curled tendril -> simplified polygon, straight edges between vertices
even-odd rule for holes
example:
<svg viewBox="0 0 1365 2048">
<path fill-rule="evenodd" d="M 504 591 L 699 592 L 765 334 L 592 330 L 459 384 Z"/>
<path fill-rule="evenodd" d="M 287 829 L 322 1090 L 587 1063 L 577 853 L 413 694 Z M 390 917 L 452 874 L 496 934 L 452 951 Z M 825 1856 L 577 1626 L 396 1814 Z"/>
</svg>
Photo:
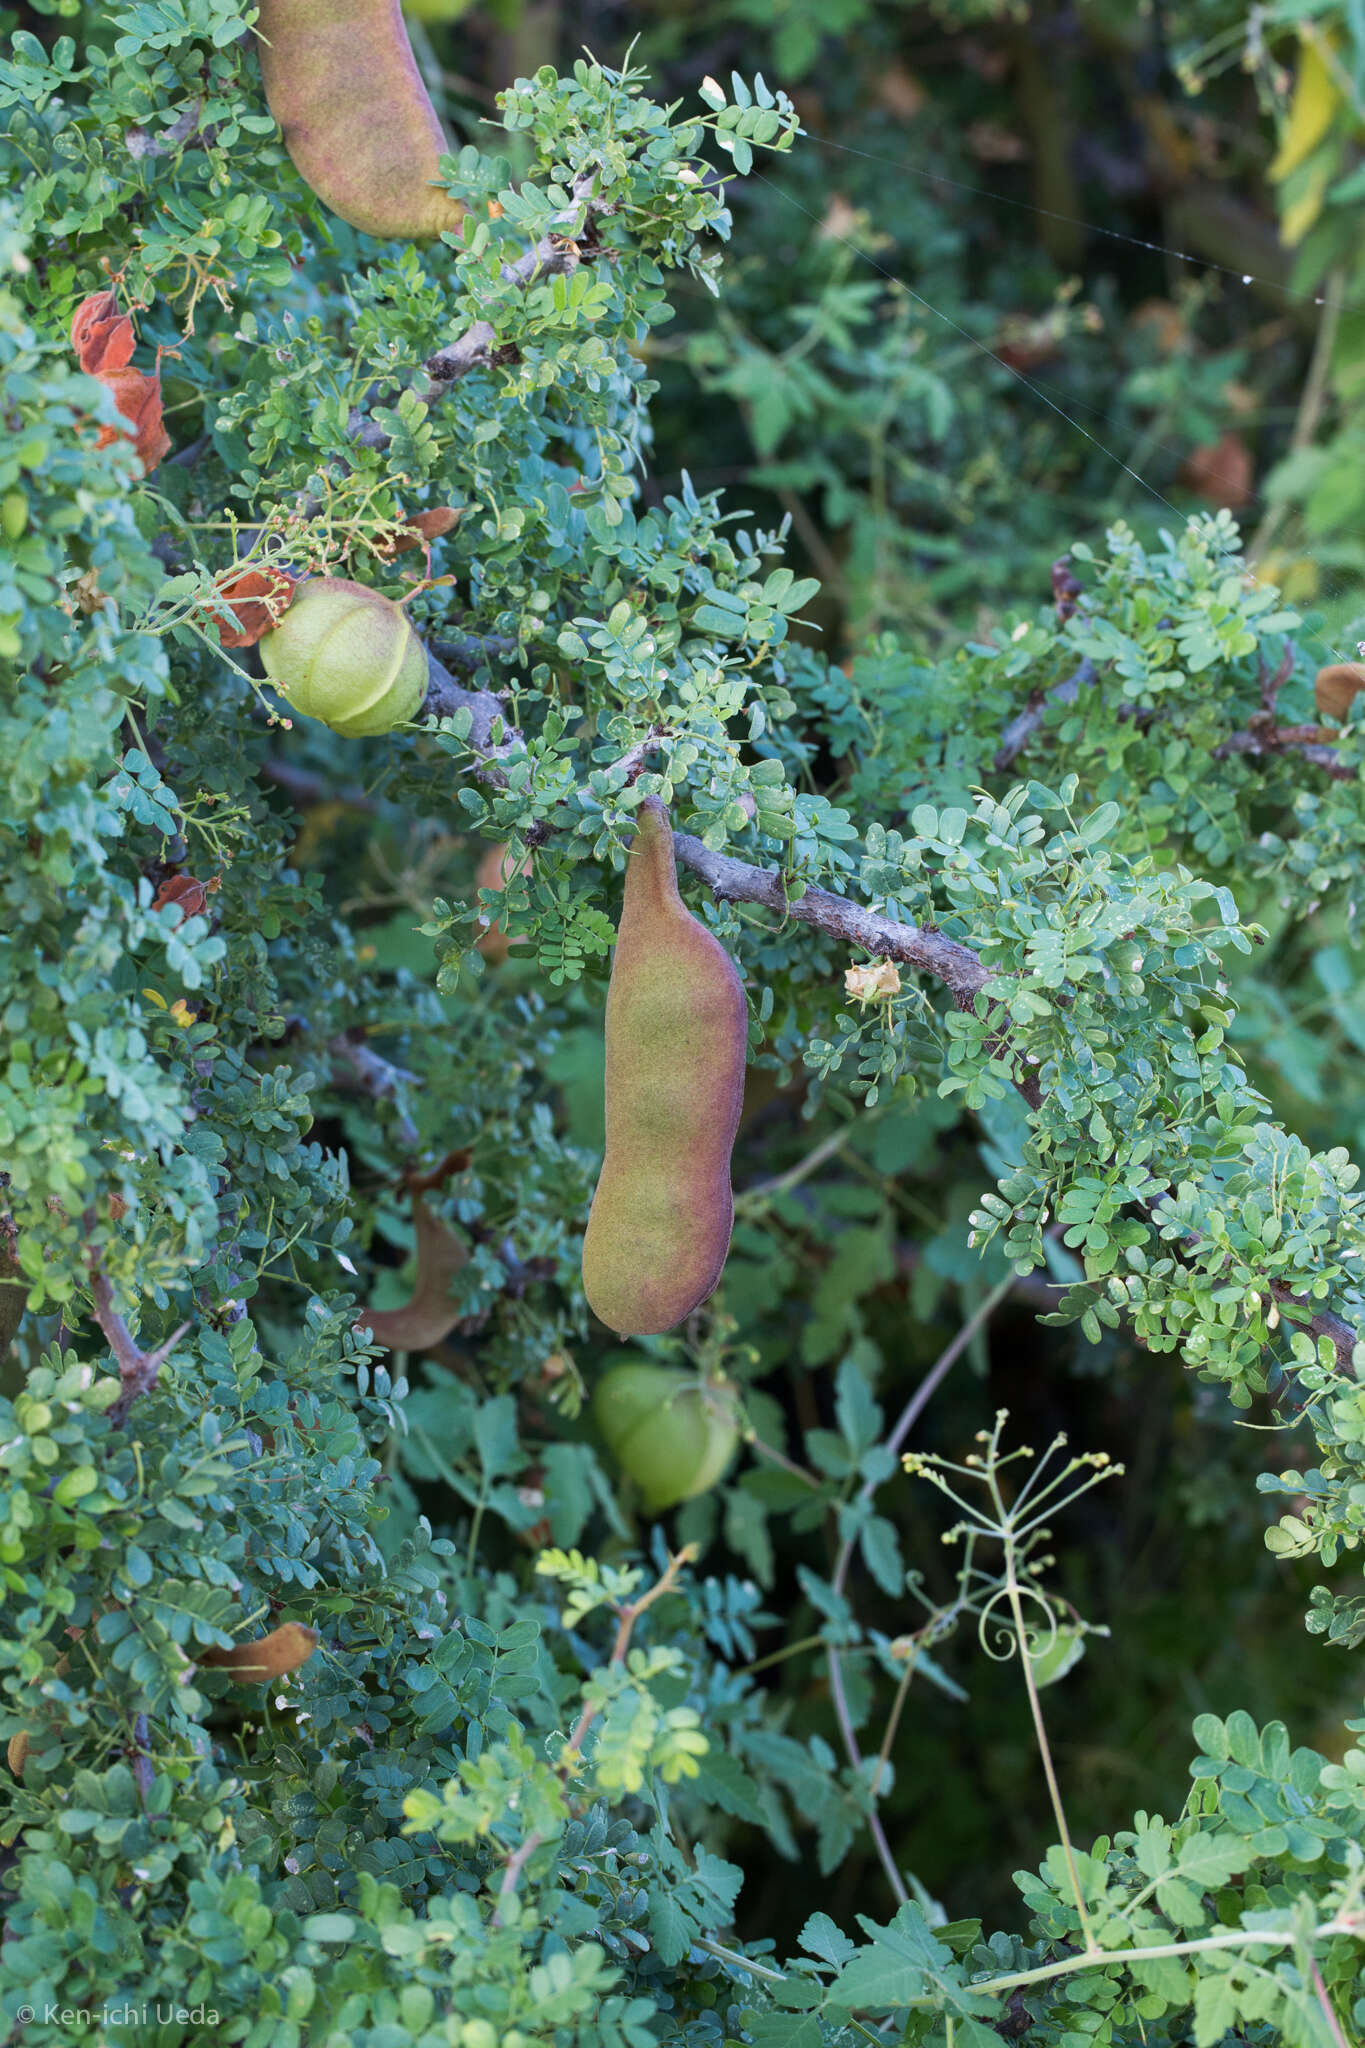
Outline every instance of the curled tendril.
<svg viewBox="0 0 1365 2048">
<path fill-rule="evenodd" d="M 1008 1599 L 1010 1588 L 1000 1585 L 979 1612 L 977 1633 L 982 1650 L 994 1662 L 1008 1662 L 1019 1650 L 1018 1636 L 1012 1620 L 1007 1624 L 999 1620 L 993 1612 L 1001 1602 Z M 1053 1606 L 1036 1587 L 1024 1582 L 1015 1588 L 1021 1599 L 1031 1599 L 1042 1609 L 1047 1625 L 1047 1636 L 1026 1627 L 1023 1632 L 1029 1660 L 1033 1661 L 1049 1652 L 1058 1640 L 1059 1626 Z"/>
</svg>

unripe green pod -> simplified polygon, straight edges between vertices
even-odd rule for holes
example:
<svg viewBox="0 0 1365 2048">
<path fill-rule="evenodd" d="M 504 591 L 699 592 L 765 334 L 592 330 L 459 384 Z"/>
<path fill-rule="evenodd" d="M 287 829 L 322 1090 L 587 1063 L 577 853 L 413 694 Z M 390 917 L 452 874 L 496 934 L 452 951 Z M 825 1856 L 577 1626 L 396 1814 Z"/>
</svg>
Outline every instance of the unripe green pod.
<svg viewBox="0 0 1365 2048">
<path fill-rule="evenodd" d="M 600 1382 L 594 1400 L 594 1414 L 602 1436 L 620 1465 L 639 1486 L 646 1511 L 654 1514 L 715 1486 L 728 1466 L 739 1441 L 738 1412 L 733 1390 L 726 1381 L 707 1382 L 679 1369 L 634 1360 L 611 1369 Z"/>
<path fill-rule="evenodd" d="M 593 1313 L 620 1335 L 656 1334 L 675 1327 L 716 1287 L 727 1255 L 733 1219 L 730 1159 L 742 1107 L 747 1030 L 746 1004 L 740 978 L 722 944 L 687 911 L 679 895 L 669 815 L 656 797 L 643 801 L 627 864 L 624 898 L 605 1014 L 605 1155 L 585 1234 L 582 1266 L 585 1291 Z"/>
<path fill-rule="evenodd" d="M 346 579 L 326 578 L 305 582 L 277 625 L 257 643 L 268 677 L 295 710 L 350 738 L 380 734 L 416 716 L 430 680 L 425 650 L 401 608 L 379 593 Z"/>
<path fill-rule="evenodd" d="M 324 205 L 347 222 L 375 236 L 422 240 L 458 226 L 465 209 L 438 184 L 439 162 L 448 145 L 413 56 L 398 0 L 261 0 L 256 28 L 265 93 L 295 167 Z"/>
</svg>

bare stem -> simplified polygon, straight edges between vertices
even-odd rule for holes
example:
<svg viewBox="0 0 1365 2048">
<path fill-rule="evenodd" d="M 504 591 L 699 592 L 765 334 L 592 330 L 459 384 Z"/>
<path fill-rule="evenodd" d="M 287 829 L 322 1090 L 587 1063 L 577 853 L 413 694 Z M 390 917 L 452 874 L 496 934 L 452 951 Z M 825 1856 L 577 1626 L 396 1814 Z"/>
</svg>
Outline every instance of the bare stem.
<svg viewBox="0 0 1365 2048">
<path fill-rule="evenodd" d="M 124 1319 L 115 1309 L 112 1287 L 93 1249 L 88 1255 L 94 1315 L 114 1355 L 119 1369 L 122 1391 L 108 1411 L 111 1422 L 118 1427 L 125 1425 L 133 1400 L 155 1387 L 162 1365 L 192 1325 L 185 1321 L 159 1346 L 149 1352 L 143 1352 L 132 1336 Z"/>
</svg>

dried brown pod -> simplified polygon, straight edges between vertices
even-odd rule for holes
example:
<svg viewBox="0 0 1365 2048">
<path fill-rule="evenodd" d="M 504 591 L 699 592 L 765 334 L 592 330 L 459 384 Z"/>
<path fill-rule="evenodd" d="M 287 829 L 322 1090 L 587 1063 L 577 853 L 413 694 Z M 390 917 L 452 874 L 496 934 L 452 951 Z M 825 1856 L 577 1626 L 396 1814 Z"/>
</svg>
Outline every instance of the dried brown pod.
<svg viewBox="0 0 1365 2048">
<path fill-rule="evenodd" d="M 670 817 L 658 797 L 643 800 L 627 862 L 624 898 L 606 1005 L 605 1155 L 585 1234 L 582 1259 L 584 1290 L 593 1313 L 620 1335 L 660 1334 L 681 1322 L 714 1291 L 725 1263 L 734 1219 L 729 1165 L 742 1109 L 747 1043 L 747 1007 L 740 976 L 721 942 L 687 910 L 679 894 Z"/>
</svg>

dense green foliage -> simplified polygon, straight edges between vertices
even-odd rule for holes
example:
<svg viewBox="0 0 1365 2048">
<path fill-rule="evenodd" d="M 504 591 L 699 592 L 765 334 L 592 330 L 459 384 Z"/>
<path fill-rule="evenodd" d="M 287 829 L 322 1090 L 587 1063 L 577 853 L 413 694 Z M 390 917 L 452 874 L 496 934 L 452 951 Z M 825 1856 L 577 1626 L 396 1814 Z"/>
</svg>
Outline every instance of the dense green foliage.
<svg viewBox="0 0 1365 2048">
<path fill-rule="evenodd" d="M 1365 1756 L 1357 1661 L 1365 1635 L 1365 1397 L 1352 1350 L 1365 1303 L 1357 889 L 1365 835 L 1360 727 L 1312 734 L 1314 670 L 1354 651 L 1347 592 L 1314 614 L 1249 567 L 1237 524 L 1180 485 L 1182 459 L 1224 433 L 1256 378 L 1287 539 L 1327 520 L 1268 393 L 1306 375 L 1313 328 L 1253 338 L 1206 284 L 1178 307 L 1174 350 L 1133 314 L 1145 286 L 1062 236 L 1099 202 L 1053 191 L 1040 135 L 1029 225 L 1003 235 L 963 141 L 1032 90 L 1021 6 L 714 5 L 689 25 L 603 18 L 617 45 L 518 75 L 487 129 L 452 95 L 464 232 L 425 249 L 374 245 L 318 208 L 276 139 L 239 0 L 60 1 L 20 23 L 3 67 L 0 498 L 0 1737 L 7 1739 L 0 2010 L 23 2040 L 553 2048 L 904 2043 L 1337 2044 L 1365 2032 Z M 588 1318 L 577 1267 L 600 1148 L 600 1021 L 632 813 L 645 794 L 672 806 L 687 898 L 736 958 L 751 1002 L 748 1102 L 735 1159 L 737 1231 L 721 1291 L 679 1332 L 622 1347 Z M 357 578 L 396 599 L 454 675 L 436 720 L 359 741 L 282 712 L 251 654 L 220 646 L 224 585 L 243 561 Z M 740 1403 L 746 1451 L 721 1485 L 657 1519 L 609 1455 L 585 1397 L 627 1360 L 679 1367 Z M 108 392 L 72 358 L 71 312 L 113 276 L 160 371 L 174 454 L 144 478 Z M 296 1675 L 246 1688 L 206 1655 L 293 1621 L 321 1635 Z M 416 38 L 435 86 L 465 32 L 489 62 L 539 30 L 508 9 Z M 1283 8 L 1262 71 L 1209 77 L 1237 116 L 1258 86 L 1282 121 L 1299 47 Z M 1248 26 L 1234 6 L 1186 4 L 1165 25 L 1192 74 Z M 440 1336 L 381 1344 L 363 1322 L 418 1297 L 448 1308 Z M 461 515 L 430 553 L 393 553 L 394 526 L 439 505 Z M 1092 10 L 1090 54 L 1132 56 L 1124 24 Z M 865 37 L 863 65 L 819 67 L 838 29 Z M 490 845 L 509 847 L 501 899 L 474 881 Z M 906 68 L 921 52 L 952 63 L 937 99 Z M 913 156 L 955 184 L 885 188 Z M 514 944 L 477 945 L 495 911 Z"/>
</svg>

